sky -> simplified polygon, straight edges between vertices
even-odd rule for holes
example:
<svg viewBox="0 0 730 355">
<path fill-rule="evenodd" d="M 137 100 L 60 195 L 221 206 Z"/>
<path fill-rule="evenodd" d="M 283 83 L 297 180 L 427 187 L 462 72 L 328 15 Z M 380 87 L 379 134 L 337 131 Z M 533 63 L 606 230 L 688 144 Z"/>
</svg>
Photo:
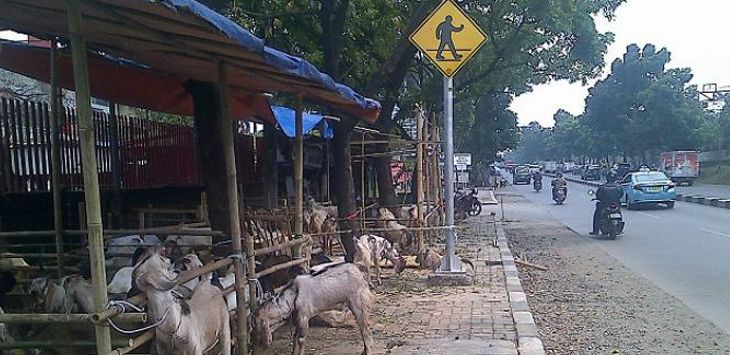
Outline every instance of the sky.
<svg viewBox="0 0 730 355">
<path fill-rule="evenodd" d="M 694 75 L 692 84 L 716 83 L 720 86 L 730 86 L 730 47 L 723 39 L 727 31 L 730 11 L 730 0 L 629 0 L 617 9 L 615 20 L 609 22 L 603 18 L 596 19 L 597 27 L 600 32 L 609 31 L 615 33 L 615 41 L 609 48 L 605 58 L 607 63 L 604 76 L 610 68 L 610 64 L 614 59 L 622 56 L 628 44 L 635 43 L 642 47 L 647 43 L 653 43 L 659 48 L 666 47 L 671 53 L 671 61 L 668 67 L 690 67 Z M 584 112 L 584 100 L 593 81 L 585 88 L 579 83 L 571 84 L 566 81 L 558 81 L 534 87 L 532 92 L 517 97 L 510 108 L 517 113 L 521 126 L 533 121 L 538 121 L 544 126 L 552 126 L 553 122 L 552 116 L 558 109 L 562 108 L 576 115 Z"/>
</svg>

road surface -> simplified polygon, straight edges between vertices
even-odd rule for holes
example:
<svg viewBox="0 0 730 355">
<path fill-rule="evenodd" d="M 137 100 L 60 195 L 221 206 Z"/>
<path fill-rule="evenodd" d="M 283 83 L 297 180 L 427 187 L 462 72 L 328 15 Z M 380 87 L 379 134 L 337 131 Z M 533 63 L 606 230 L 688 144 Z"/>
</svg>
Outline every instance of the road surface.
<svg viewBox="0 0 730 355">
<path fill-rule="evenodd" d="M 711 197 L 730 198 L 730 186 L 726 185 L 697 184 L 692 186 L 682 186 L 678 187 L 678 193 L 682 194 L 691 195 L 697 195 L 705 197 Z"/>
<path fill-rule="evenodd" d="M 661 207 L 644 209 L 636 211 L 623 210 L 626 223 L 625 234 L 616 240 L 596 240 L 602 249 L 633 270 L 680 300 L 697 313 L 730 334 L 730 255 L 730 210 L 689 203 L 678 202 L 672 210 Z M 552 202 L 549 187 L 549 178 L 544 178 L 546 189 L 539 193 L 534 192 L 531 185 L 511 186 L 507 188 L 522 194 L 538 207 L 531 212 L 509 210 L 509 205 L 505 205 L 505 215 L 509 218 L 538 221 L 542 218 L 555 218 L 576 232 L 588 237 L 591 227 L 594 204 L 587 193 L 589 187 L 573 183 L 569 183 L 569 194 L 566 204 L 558 206 Z"/>
</svg>

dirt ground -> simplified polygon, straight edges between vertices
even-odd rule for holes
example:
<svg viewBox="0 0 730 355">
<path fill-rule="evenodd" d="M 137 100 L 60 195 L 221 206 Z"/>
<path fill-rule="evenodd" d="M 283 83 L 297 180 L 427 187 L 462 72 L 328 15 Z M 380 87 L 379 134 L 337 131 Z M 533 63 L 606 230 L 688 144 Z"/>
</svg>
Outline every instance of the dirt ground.
<svg viewBox="0 0 730 355">
<path fill-rule="evenodd" d="M 521 280 L 548 354 L 730 354 L 730 337 L 708 321 L 704 320 L 678 300 L 650 283 L 601 250 L 594 240 L 575 234 L 559 223 L 533 223 L 514 221 L 504 224 L 513 253 L 533 263 L 548 267 L 548 271 L 518 266 Z M 528 203 L 522 196 L 505 196 L 505 203 Z"/>
<path fill-rule="evenodd" d="M 460 239 L 459 255 L 467 257 L 478 264 L 476 281 L 472 286 L 450 287 L 428 286 L 427 278 L 431 271 L 407 269 L 401 275 L 393 276 L 391 270 L 384 270 L 384 284 L 374 290 L 377 300 L 370 318 L 375 344 L 374 354 L 516 354 L 514 342 L 516 335 L 507 297 L 504 275 L 499 261 L 499 250 L 491 246 L 491 239 L 495 234 L 483 219 L 476 218 L 463 228 Z M 353 321 L 350 328 L 333 328 L 311 327 L 305 345 L 307 354 L 356 354 L 363 350 L 363 346 L 360 334 Z M 283 354 L 291 352 L 293 336 L 291 327 L 287 325 L 275 332 L 272 346 L 259 354 Z"/>
</svg>

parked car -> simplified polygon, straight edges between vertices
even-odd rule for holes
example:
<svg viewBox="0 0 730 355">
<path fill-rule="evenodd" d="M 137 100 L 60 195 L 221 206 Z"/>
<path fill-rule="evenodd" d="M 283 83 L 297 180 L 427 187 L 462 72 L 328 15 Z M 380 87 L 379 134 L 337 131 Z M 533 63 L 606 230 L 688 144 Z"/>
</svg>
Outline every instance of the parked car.
<svg viewBox="0 0 730 355">
<path fill-rule="evenodd" d="M 572 175 L 581 175 L 582 169 L 583 171 L 583 166 L 581 165 L 575 165 L 571 171 Z"/>
<path fill-rule="evenodd" d="M 595 165 L 586 165 L 583 169 L 581 173 L 581 179 L 584 180 L 593 180 L 597 181 L 600 180 L 601 176 L 601 170 L 599 166 Z"/>
<path fill-rule="evenodd" d="M 664 204 L 670 209 L 674 207 L 677 196 L 675 185 L 665 173 L 657 171 L 651 171 L 645 167 L 636 172 L 631 172 L 627 174 L 621 182 L 621 184 L 624 189 L 624 202 L 629 209 L 634 209 L 640 204 Z"/>
<path fill-rule="evenodd" d="M 528 185 L 531 184 L 532 176 L 532 169 L 528 166 L 518 166 L 515 170 L 513 177 L 513 185 L 524 184 Z"/>
</svg>

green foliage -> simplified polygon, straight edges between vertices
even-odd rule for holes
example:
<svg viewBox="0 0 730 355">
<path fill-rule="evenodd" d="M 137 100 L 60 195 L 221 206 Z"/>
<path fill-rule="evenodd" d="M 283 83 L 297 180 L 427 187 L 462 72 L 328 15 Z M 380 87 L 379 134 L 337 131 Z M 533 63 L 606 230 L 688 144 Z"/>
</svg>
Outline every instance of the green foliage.
<svg viewBox="0 0 730 355">
<path fill-rule="evenodd" d="M 700 104 L 696 87 L 687 85 L 692 78 L 691 70 L 687 68 L 675 69 L 666 69 L 671 54 L 664 48 L 658 51 L 654 45 L 648 44 L 642 49 L 632 43 L 622 58 L 613 61 L 611 73 L 588 91 L 585 114 L 577 118 L 561 110 L 555 116 L 556 122 L 546 145 L 542 147 L 523 147 L 523 149 L 541 149 L 541 153 L 531 153 L 526 156 L 551 155 L 553 159 L 624 157 L 643 163 L 649 163 L 658 157 L 661 151 L 700 148 L 702 140 L 714 140 L 719 138 L 716 133 L 725 121 L 719 118 L 710 120 Z"/>
<path fill-rule="evenodd" d="M 494 161 L 498 152 L 515 148 L 518 140 L 517 115 L 508 109 L 512 99 L 509 95 L 501 93 L 486 95 L 474 102 L 470 101 L 463 101 L 456 110 L 457 114 L 462 111 L 464 116 L 457 116 L 461 118 L 456 121 L 456 131 L 469 133 L 457 135 L 459 139 L 456 143 L 456 147 L 459 151 L 472 152 L 475 163 L 487 164 Z"/>
</svg>

